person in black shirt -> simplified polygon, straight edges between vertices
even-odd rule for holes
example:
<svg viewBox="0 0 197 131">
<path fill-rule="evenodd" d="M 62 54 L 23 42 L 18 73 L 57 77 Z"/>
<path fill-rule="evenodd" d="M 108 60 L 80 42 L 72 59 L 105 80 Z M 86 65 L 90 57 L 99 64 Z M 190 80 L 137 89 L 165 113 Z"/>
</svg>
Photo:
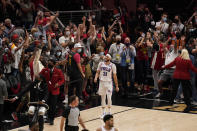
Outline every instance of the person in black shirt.
<svg viewBox="0 0 197 131">
<path fill-rule="evenodd" d="M 84 130 L 88 131 L 87 130 L 80 116 L 80 112 L 78 107 L 77 107 L 79 103 L 79 98 L 76 96 L 71 96 L 69 99 L 69 104 L 70 102 L 69 106 L 66 107 L 62 115 L 60 127 L 60 131 L 63 131 L 64 123 L 65 121 L 65 131 L 77 131 L 79 130 L 78 123 L 80 123 L 80 124 L 84 129 Z"/>
<path fill-rule="evenodd" d="M 74 46 L 74 48 L 70 47 L 72 48 L 72 51 L 69 53 L 67 65 L 67 72 L 70 79 L 70 83 L 68 89 L 68 96 L 70 96 L 74 95 L 74 88 L 76 88 L 76 94 L 81 100 L 82 96 L 82 84 L 83 80 L 85 77 L 85 75 L 82 70 L 81 61 L 80 53 L 82 52 L 82 48 L 83 48 L 80 43 L 76 43 Z"/>
</svg>

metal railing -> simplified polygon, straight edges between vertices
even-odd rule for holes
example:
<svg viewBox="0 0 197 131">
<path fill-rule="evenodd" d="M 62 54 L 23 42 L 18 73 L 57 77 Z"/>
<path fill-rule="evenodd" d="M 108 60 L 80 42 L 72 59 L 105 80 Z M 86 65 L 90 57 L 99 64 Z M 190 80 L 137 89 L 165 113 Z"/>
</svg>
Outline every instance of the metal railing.
<svg viewBox="0 0 197 131">
<path fill-rule="evenodd" d="M 68 24 L 70 20 L 73 23 L 79 25 L 77 24 L 82 23 L 82 17 L 84 16 L 88 17 L 86 16 L 89 16 L 90 12 L 91 14 L 93 11 L 97 18 L 100 18 L 101 16 L 101 9 L 99 10 L 86 10 L 70 11 L 59 11 L 59 16 L 57 20 L 58 20 L 58 22 L 61 26 L 61 27 L 65 28 L 63 27 Z M 45 10 L 46 10 L 50 11 L 54 16 L 55 13 L 51 11 L 47 8 L 42 5 L 38 5 Z"/>
<path fill-rule="evenodd" d="M 60 15 L 59 14 L 59 18 L 65 26 L 66 25 L 70 22 L 68 21 L 70 21 L 74 23 L 75 24 L 83 23 L 82 22 L 82 17 L 84 16 L 88 17 L 90 15 L 88 14 L 94 12 L 96 16 L 96 17 L 100 17 L 101 15 L 101 10 L 81 10 L 79 11 L 59 11 Z"/>
</svg>

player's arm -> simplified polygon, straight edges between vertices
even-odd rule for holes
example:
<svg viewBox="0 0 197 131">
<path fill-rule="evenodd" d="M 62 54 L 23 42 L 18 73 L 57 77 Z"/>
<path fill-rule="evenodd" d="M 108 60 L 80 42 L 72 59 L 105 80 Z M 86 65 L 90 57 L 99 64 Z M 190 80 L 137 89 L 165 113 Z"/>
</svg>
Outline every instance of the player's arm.
<svg viewBox="0 0 197 131">
<path fill-rule="evenodd" d="M 114 80 L 115 84 L 117 93 L 119 90 L 118 83 L 117 76 L 114 72 L 113 75 Z"/>
<path fill-rule="evenodd" d="M 100 70 L 97 70 L 94 81 L 96 83 L 100 73 Z"/>
<path fill-rule="evenodd" d="M 60 126 L 60 131 L 63 131 L 64 125 L 66 118 L 62 116 Z"/>
<path fill-rule="evenodd" d="M 116 88 L 117 93 L 119 91 L 118 82 L 117 76 L 116 73 L 117 75 L 116 70 L 116 66 L 114 64 L 112 67 L 113 76 Z"/>
<path fill-rule="evenodd" d="M 98 78 L 100 74 L 101 65 L 101 61 L 98 66 L 97 70 L 94 81 L 96 83 Z"/>
</svg>

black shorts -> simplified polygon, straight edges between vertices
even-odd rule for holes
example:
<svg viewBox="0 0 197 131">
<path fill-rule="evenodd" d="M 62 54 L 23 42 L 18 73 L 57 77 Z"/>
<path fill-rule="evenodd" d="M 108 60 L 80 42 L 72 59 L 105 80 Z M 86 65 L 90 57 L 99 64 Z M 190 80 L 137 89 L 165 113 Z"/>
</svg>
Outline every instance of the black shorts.
<svg viewBox="0 0 197 131">
<path fill-rule="evenodd" d="M 65 129 L 65 131 L 79 131 L 79 127 L 77 126 L 66 126 Z"/>
</svg>

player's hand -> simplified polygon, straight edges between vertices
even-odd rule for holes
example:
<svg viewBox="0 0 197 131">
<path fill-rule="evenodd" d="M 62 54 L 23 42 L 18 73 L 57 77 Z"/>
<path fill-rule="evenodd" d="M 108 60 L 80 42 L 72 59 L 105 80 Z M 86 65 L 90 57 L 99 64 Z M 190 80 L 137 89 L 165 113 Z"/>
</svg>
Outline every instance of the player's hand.
<svg viewBox="0 0 197 131">
<path fill-rule="evenodd" d="M 119 87 L 116 87 L 116 92 L 119 92 Z"/>
</svg>

